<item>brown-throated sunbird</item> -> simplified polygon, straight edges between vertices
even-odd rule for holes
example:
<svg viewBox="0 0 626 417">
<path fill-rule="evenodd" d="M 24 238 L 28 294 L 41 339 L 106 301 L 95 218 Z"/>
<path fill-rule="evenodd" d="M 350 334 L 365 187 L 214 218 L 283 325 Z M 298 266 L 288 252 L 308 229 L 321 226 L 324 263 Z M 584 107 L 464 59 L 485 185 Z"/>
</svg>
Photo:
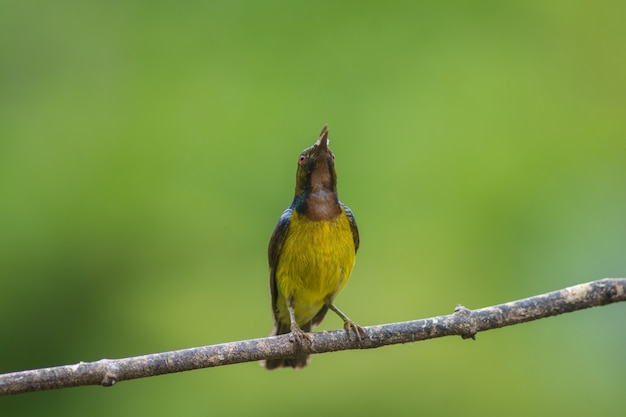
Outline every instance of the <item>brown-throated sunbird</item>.
<svg viewBox="0 0 626 417">
<path fill-rule="evenodd" d="M 283 213 L 271 237 L 268 250 L 270 273 L 270 284 L 274 327 L 271 335 L 277 335 L 291 332 L 292 341 L 300 346 L 309 339 L 306 334 L 321 322 L 329 308 L 341 317 L 349 336 L 352 330 L 358 340 L 366 332 L 353 322 L 334 305 L 335 297 L 348 281 L 354 265 L 356 253 L 359 246 L 359 236 L 355 219 L 350 209 L 338 199 L 334 162 L 335 158 L 328 146 L 328 129 L 324 126 L 317 141 L 299 155 L 294 199 L 291 204 Z M 264 363 L 267 369 L 282 367 L 303 368 L 307 363 L 308 355 L 289 358 L 268 360 Z"/>
</svg>

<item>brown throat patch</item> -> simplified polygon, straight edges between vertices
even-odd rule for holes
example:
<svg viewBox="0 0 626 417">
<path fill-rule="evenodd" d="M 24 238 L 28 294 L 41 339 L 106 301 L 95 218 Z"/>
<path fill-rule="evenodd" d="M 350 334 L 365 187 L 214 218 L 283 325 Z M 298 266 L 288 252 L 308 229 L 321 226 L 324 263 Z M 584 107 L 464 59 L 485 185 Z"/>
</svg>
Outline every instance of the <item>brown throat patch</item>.
<svg viewBox="0 0 626 417">
<path fill-rule="evenodd" d="M 312 192 L 308 195 L 306 207 L 306 211 L 304 213 L 307 218 L 314 221 L 325 220 L 330 220 L 335 218 L 340 214 L 341 210 L 335 193 L 328 190 L 322 190 L 317 192 Z"/>
</svg>

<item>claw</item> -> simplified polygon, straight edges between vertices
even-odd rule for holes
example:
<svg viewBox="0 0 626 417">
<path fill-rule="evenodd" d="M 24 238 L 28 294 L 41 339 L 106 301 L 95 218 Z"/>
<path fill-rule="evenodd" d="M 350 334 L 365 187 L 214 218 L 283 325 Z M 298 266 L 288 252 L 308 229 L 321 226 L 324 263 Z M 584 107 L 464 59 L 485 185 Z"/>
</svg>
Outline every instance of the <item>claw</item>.
<svg viewBox="0 0 626 417">
<path fill-rule="evenodd" d="M 367 338 L 367 334 L 366 332 L 362 327 L 355 323 L 350 320 L 346 320 L 345 322 L 344 320 L 344 328 L 348 334 L 348 338 L 350 335 L 351 331 L 354 332 L 357 341 L 361 341 L 363 336 L 363 338 Z"/>
<path fill-rule="evenodd" d="M 305 342 L 310 344 L 311 342 L 309 335 L 300 328 L 296 323 L 292 323 L 290 337 L 290 342 L 295 343 L 298 348 L 302 348 Z"/>
<path fill-rule="evenodd" d="M 354 332 L 357 341 L 361 341 L 361 337 L 367 338 L 367 334 L 365 330 L 360 326 L 355 323 L 351 320 L 334 305 L 329 298 L 326 302 L 328 308 L 335 312 L 344 322 L 344 328 L 348 334 L 348 337 L 350 337 L 350 331 Z"/>
</svg>

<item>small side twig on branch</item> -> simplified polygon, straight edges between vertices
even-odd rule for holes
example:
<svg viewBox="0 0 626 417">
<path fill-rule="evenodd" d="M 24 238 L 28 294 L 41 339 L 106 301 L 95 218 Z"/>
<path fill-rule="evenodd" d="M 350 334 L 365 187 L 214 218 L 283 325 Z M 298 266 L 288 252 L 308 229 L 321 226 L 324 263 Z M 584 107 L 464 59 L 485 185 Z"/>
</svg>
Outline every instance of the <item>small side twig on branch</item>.
<svg viewBox="0 0 626 417">
<path fill-rule="evenodd" d="M 90 385 L 111 386 L 120 381 L 231 364 L 307 354 L 323 353 L 351 349 L 366 349 L 455 335 L 473 339 L 478 332 L 526 322 L 560 314 L 626 300 L 626 278 L 606 278 L 507 303 L 475 310 L 471 310 L 459 305 L 453 314 L 418 320 L 364 327 L 368 337 L 359 341 L 350 337 L 342 330 L 310 333 L 310 341 L 298 350 L 287 335 L 240 341 L 119 359 L 104 359 L 93 362 L 81 362 L 77 364 L 0 374 L 0 395 L 9 395 L 35 391 Z"/>
</svg>

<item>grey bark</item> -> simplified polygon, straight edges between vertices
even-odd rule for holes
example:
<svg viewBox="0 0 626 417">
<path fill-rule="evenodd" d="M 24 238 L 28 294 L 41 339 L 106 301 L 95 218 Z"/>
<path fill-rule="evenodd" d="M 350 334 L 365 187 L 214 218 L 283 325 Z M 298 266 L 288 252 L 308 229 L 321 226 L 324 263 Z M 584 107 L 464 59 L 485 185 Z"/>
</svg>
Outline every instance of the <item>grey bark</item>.
<svg viewBox="0 0 626 417">
<path fill-rule="evenodd" d="M 352 349 L 371 349 L 393 344 L 412 342 L 454 335 L 474 339 L 478 332 L 526 322 L 569 312 L 626 300 L 626 278 L 606 278 L 519 300 L 471 311 L 463 306 L 457 306 L 453 314 L 418 320 L 364 327 L 367 337 L 359 341 L 340 330 L 310 333 L 309 342 L 299 346 L 293 343 L 288 334 L 279 336 L 233 342 L 119 359 L 103 359 L 93 362 L 80 362 L 76 364 L 0 374 L 0 395 L 6 395 L 87 385 L 111 386 L 120 381 L 231 364 L 307 354 L 315 354 Z"/>
</svg>

